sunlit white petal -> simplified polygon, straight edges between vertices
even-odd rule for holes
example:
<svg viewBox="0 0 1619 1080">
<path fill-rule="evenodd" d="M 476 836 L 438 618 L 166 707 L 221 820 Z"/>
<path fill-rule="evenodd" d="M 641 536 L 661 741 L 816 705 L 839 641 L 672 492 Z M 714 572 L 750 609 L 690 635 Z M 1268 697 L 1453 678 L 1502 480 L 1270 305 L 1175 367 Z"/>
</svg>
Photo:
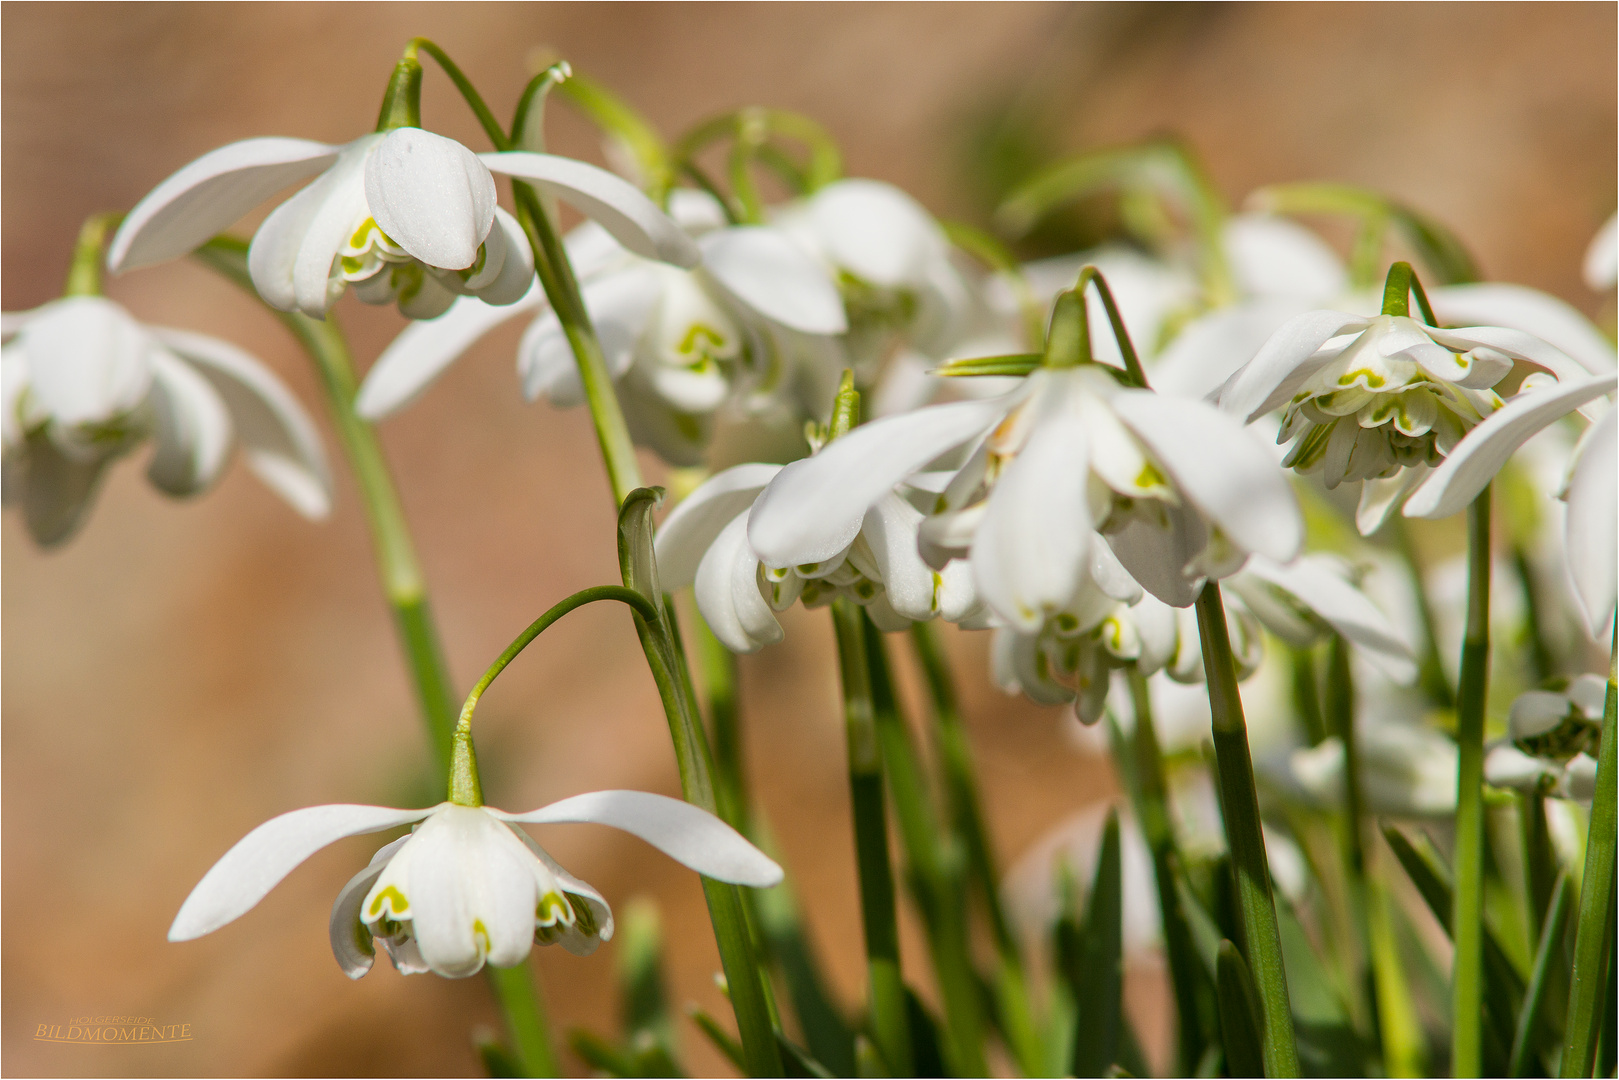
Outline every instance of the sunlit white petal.
<svg viewBox="0 0 1619 1080">
<path fill-rule="evenodd" d="M 700 239 L 704 270 L 724 291 L 751 310 L 790 329 L 809 334 L 841 334 L 848 329 L 843 302 L 828 274 L 779 230 L 763 226 L 743 226 L 713 232 Z"/>
<path fill-rule="evenodd" d="M 657 530 L 654 547 L 660 578 L 665 589 L 674 590 L 692 583 L 703 555 L 727 526 L 752 505 L 756 497 L 781 469 L 779 465 L 750 463 L 732 467 L 714 475 L 678 504 Z"/>
</svg>

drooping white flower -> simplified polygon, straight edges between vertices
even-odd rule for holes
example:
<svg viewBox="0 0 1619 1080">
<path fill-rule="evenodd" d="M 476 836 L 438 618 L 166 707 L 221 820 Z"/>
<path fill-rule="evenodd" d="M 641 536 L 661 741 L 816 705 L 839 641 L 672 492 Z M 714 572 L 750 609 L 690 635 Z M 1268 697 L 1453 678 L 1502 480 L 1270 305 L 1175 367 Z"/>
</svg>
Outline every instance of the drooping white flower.
<svg viewBox="0 0 1619 1080">
<path fill-rule="evenodd" d="M 1455 742 L 1436 730 L 1412 724 L 1356 719 L 1356 737 L 1361 793 L 1368 812 L 1411 817 L 1442 817 L 1455 814 L 1458 754 Z M 1344 798 L 1344 747 L 1341 738 L 1331 735 L 1316 746 L 1294 750 L 1286 761 L 1287 777 L 1299 791 L 1313 801 L 1325 806 L 1342 806 Z"/>
<path fill-rule="evenodd" d="M 168 934 L 171 941 L 186 941 L 208 934 L 246 913 L 292 870 L 317 851 L 339 839 L 419 822 L 412 833 L 385 846 L 341 891 L 331 912 L 331 945 L 346 975 L 357 979 L 371 968 L 378 940 L 403 974 L 431 971 L 449 978 L 470 977 L 487 963 L 501 968 L 522 962 L 534 944 L 560 943 L 573 954 L 586 955 L 614 933 L 611 911 L 599 892 L 565 872 L 518 823 L 600 823 L 633 833 L 706 877 L 763 888 L 781 881 L 781 869 L 722 821 L 689 803 L 640 791 L 600 791 L 577 796 L 522 814 L 447 802 L 424 809 L 399 809 L 351 804 L 318 805 L 279 816 L 251 831 L 211 868 L 184 902 Z"/>
<path fill-rule="evenodd" d="M 1525 390 L 1469 433 L 1406 502 L 1406 516 L 1435 519 L 1457 512 L 1478 495 L 1515 452 L 1536 433 L 1575 410 L 1589 413 L 1601 408 L 1596 399 L 1615 393 L 1617 376 L 1612 372 Z M 1619 505 L 1615 410 L 1609 405 L 1588 428 L 1575 449 L 1563 494 L 1568 506 L 1565 533 L 1567 564 L 1587 626 L 1598 639 L 1614 610 L 1619 587 L 1616 553 L 1619 548 Z"/>
<path fill-rule="evenodd" d="M 1606 221 L 1593 238 L 1586 253 L 1583 266 L 1583 275 L 1586 283 L 1592 290 L 1599 291 L 1611 288 L 1619 281 L 1619 214 L 1614 214 Z"/>
<path fill-rule="evenodd" d="M 1607 683 L 1601 677 L 1587 674 L 1576 677 L 1562 691 L 1536 690 L 1521 694 L 1511 705 L 1507 737 L 1493 744 L 1485 758 L 1485 780 L 1496 786 L 1553 795 L 1587 803 L 1593 798 Z"/>
<path fill-rule="evenodd" d="M 850 545 L 867 510 L 901 481 L 959 447 L 975 447 L 966 464 L 958 468 L 920 531 L 924 556 L 934 566 L 962 556 L 971 564 L 978 593 L 1007 624 L 1032 632 L 1074 602 L 1090 568 L 1093 529 L 1105 535 L 1114 555 L 1143 587 L 1174 607 L 1191 605 L 1206 579 L 1233 573 L 1254 550 L 1285 562 L 1298 554 L 1303 526 L 1285 478 L 1266 453 L 1236 422 L 1205 403 L 1123 387 L 1100 365 L 1039 369 L 1007 396 L 935 406 L 868 423 L 833 443 L 816 456 L 785 467 L 762 494 L 750 517 L 748 541 L 766 564 L 785 566 L 822 561 Z"/>
<path fill-rule="evenodd" d="M 1365 481 L 1356 523 L 1365 535 L 1375 531 L 1418 482 L 1456 447 L 1465 433 L 1501 406 L 1503 400 L 1492 390 L 1519 362 L 1562 379 L 1585 377 L 1585 369 L 1559 350 L 1521 331 L 1491 326 L 1440 329 L 1399 314 L 1369 318 L 1323 309 L 1290 319 L 1220 390 L 1220 407 L 1250 423 L 1274 409 L 1284 409 L 1278 443 L 1293 442 L 1283 464 L 1304 473 L 1318 472 L 1328 489 L 1345 482 Z"/>
<path fill-rule="evenodd" d="M 603 170 L 570 159 L 524 152 L 476 155 L 457 142 L 412 126 L 367 134 L 343 146 L 280 138 L 250 139 L 213 150 L 165 180 L 129 213 L 108 250 L 108 264 L 116 273 L 187 254 L 286 185 L 320 172 L 314 181 L 272 212 L 255 235 L 248 262 L 255 286 L 270 306 L 322 318 L 350 283 L 366 303 L 397 303 L 404 314 L 427 319 L 446 311 L 458 295 L 475 295 L 492 304 L 512 304 L 524 295 L 533 276 L 533 255 L 516 220 L 498 206 L 491 169 L 521 177 L 594 217 L 630 247 L 689 265 L 697 258 L 686 237 L 635 187 Z"/>
<path fill-rule="evenodd" d="M 924 563 L 918 551 L 917 532 L 923 515 L 895 491 L 869 507 L 855 536 L 843 549 L 820 561 L 777 566 L 764 563 L 748 544 L 748 516 L 757 496 L 783 467 L 770 464 L 745 464 L 724 470 L 708 480 L 675 508 L 658 531 L 655 549 L 665 588 L 693 585 L 698 608 L 718 638 L 735 652 L 748 653 L 781 640 L 784 633 L 774 615 L 798 601 L 815 608 L 843 596 L 864 607 L 879 628 L 892 631 L 939 616 L 954 622 L 970 621 L 981 612 L 967 567 L 961 563 L 938 571 Z"/>
<path fill-rule="evenodd" d="M 780 232 L 764 227 L 725 227 L 717 202 L 703 193 L 681 190 L 672 194 L 669 212 L 702 253 L 702 266 L 688 270 L 649 258 L 622 245 L 603 227 L 589 221 L 568 235 L 566 246 L 634 438 L 677 465 L 700 462 L 718 410 L 766 387 L 791 382 L 790 366 L 780 362 L 781 341 L 791 338 L 824 338 L 847 329 L 839 294 L 813 261 Z M 526 396 L 569 408 L 585 400 L 574 357 L 562 323 L 537 288 L 515 305 L 497 309 L 471 298 L 460 300 L 442 317 L 407 327 L 371 369 L 356 401 L 359 414 L 377 420 L 411 401 L 476 340 L 511 317 L 538 313 L 519 345 L 517 367 Z"/>
<path fill-rule="evenodd" d="M 108 464 L 151 438 L 156 448 L 147 470 L 150 482 L 168 494 L 185 497 L 208 489 L 222 473 L 234 443 L 240 442 L 250 469 L 306 517 L 323 519 L 331 509 L 331 480 L 316 428 L 293 396 L 266 367 L 236 346 L 204 335 L 140 324 L 119 304 L 99 296 L 69 296 L 25 312 L 0 315 L 0 331 L 9 339 L 0 352 L 0 429 L 4 446 L 4 495 L 7 505 L 21 505 L 31 535 L 44 546 L 65 542 L 79 526 Z"/>
</svg>

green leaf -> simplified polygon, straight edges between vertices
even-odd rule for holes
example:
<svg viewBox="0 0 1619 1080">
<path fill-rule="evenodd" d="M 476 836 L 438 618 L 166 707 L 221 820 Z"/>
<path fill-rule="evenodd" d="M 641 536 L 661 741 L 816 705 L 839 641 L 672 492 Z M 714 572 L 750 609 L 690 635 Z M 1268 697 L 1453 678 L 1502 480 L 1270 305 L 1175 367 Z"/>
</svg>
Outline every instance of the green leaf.
<svg viewBox="0 0 1619 1080">
<path fill-rule="evenodd" d="M 834 1074 L 802 1048 L 791 1041 L 778 1029 L 776 1033 L 777 1042 L 788 1077 L 823 1078 L 829 1080 Z"/>
<path fill-rule="evenodd" d="M 625 585 L 641 593 L 655 605 L 661 603 L 662 591 L 659 587 L 652 545 L 654 530 L 652 515 L 665 494 L 662 488 L 640 487 L 629 493 L 620 508 L 618 522 L 618 549 L 621 571 Z"/>
<path fill-rule="evenodd" d="M 744 1076 L 749 1074 L 744 1062 L 743 1049 L 739 1042 L 723 1029 L 717 1020 L 700 1005 L 692 1004 L 688 1006 L 688 1014 L 699 1029 L 709 1040 L 731 1063 Z"/>
<path fill-rule="evenodd" d="M 1217 973 L 1218 1000 L 1224 1052 L 1229 1074 L 1234 1077 L 1261 1077 L 1265 1075 L 1258 1031 L 1259 1004 L 1251 976 L 1236 946 L 1228 939 L 1223 939 L 1218 946 Z"/>
<path fill-rule="evenodd" d="M 488 1076 L 493 1078 L 520 1077 L 524 1075 L 522 1066 L 505 1046 L 496 1038 L 487 1035 L 475 1038 L 475 1048 Z"/>
<path fill-rule="evenodd" d="M 1485 1018 L 1482 1033 L 1485 1071 L 1491 1075 L 1501 1075 L 1507 1070 L 1509 1049 L 1503 1033 L 1513 1030 L 1523 992 L 1523 982 L 1487 924 L 1483 929 L 1484 1008 Z M 1413 842 L 1403 831 L 1386 825 L 1383 831 L 1386 840 L 1441 927 L 1450 935 L 1453 906 L 1450 872 L 1424 834 Z"/>
<path fill-rule="evenodd" d="M 1337 1076 L 1366 1075 L 1369 1055 L 1363 1041 L 1354 1028 L 1339 993 L 1292 907 L 1284 898 L 1277 905 L 1278 925 L 1298 1045 L 1301 1068 L 1306 1076 Z"/>
<path fill-rule="evenodd" d="M 585 1029 L 576 1028 L 569 1031 L 568 1040 L 571 1048 L 578 1057 L 594 1070 L 615 1077 L 629 1077 L 637 1075 L 632 1065 L 621 1051 L 597 1035 Z M 491 1066 L 490 1076 L 521 1076 L 520 1072 L 495 1072 Z M 485 1048 L 480 1045 L 480 1055 Z"/>
<path fill-rule="evenodd" d="M 1102 1077 L 1119 1057 L 1119 1036 L 1122 995 L 1122 884 L 1119 827 L 1116 809 L 1110 811 L 1103 830 L 1097 865 L 1087 904 L 1081 954 L 1064 969 L 1078 1008 L 1077 1030 L 1072 1066 L 1075 1077 Z"/>
<path fill-rule="evenodd" d="M 1540 1014 L 1561 951 L 1572 891 L 1568 877 L 1565 871 L 1558 876 L 1539 940 L 1530 980 L 1518 1018 L 1510 1055 L 1510 1075 L 1516 1077 L 1529 1076 L 1537 1026 L 1543 1026 Z"/>
<path fill-rule="evenodd" d="M 905 986 L 905 1000 L 911 1041 L 914 1075 L 920 1077 L 944 1077 L 952 1074 L 947 1068 L 944 1050 L 944 1035 L 938 1023 L 921 1000 L 910 987 Z"/>
</svg>

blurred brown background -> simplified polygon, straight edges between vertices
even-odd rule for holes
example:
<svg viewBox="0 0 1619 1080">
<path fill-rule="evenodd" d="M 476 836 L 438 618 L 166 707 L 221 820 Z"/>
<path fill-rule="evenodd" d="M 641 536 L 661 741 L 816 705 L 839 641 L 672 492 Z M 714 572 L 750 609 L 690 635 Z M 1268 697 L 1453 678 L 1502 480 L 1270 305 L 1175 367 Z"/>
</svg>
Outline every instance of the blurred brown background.
<svg viewBox="0 0 1619 1080">
<path fill-rule="evenodd" d="M 3 5 L 3 307 L 32 308 L 58 293 L 78 222 L 92 211 L 127 207 L 177 167 L 223 142 L 271 133 L 345 142 L 371 127 L 387 74 L 409 36 L 440 41 L 505 116 L 538 57 L 552 50 L 618 90 L 670 135 L 714 111 L 760 102 L 812 113 L 844 143 L 849 171 L 902 183 L 937 212 L 979 217 L 996 175 L 1026 153 L 1055 152 L 1172 129 L 1187 135 L 1232 200 L 1265 181 L 1330 177 L 1382 187 L 1447 221 L 1472 245 L 1489 275 L 1542 287 L 1596 311 L 1576 272 L 1586 243 L 1615 202 L 1615 5 L 521 4 L 51 5 Z M 331 898 L 376 845 L 351 839 L 310 860 L 248 917 L 195 944 L 163 940 L 178 903 L 212 862 L 253 825 L 293 807 L 339 800 L 411 805 L 439 797 L 418 780 L 427 761 L 352 487 L 340 471 L 338 513 L 326 526 L 306 525 L 238 468 L 211 495 L 183 506 L 160 497 L 128 461 L 116 468 L 82 534 L 63 551 L 41 555 L 9 514 L 4 524 L 3 1067 L 13 1074 L 426 1074 L 475 1072 L 468 1030 L 498 1020 L 485 984 L 376 972 L 352 985 L 332 963 L 324 932 Z M 516 328 L 487 340 L 413 408 L 383 427 L 433 591 L 453 670 L 464 687 L 537 612 L 574 589 L 615 580 L 611 504 L 585 414 L 522 404 L 511 367 Z M 678 792 L 666 731 L 627 618 L 590 609 L 549 635 L 504 677 L 479 714 L 490 802 L 514 811 L 603 786 Z M 862 966 L 830 637 L 821 613 L 789 617 L 787 642 L 742 663 L 755 779 L 805 901 L 814 937 L 847 1002 L 859 992 Z M 1115 791 L 1104 765 L 1069 748 L 1056 714 L 1001 697 L 984 679 L 984 639 L 954 637 L 995 835 L 1006 863 L 1062 817 Z M 550 828 L 541 842 L 616 904 L 648 894 L 663 908 L 674 998 L 724 1010 L 710 977 L 718 964 L 696 878 L 633 839 L 593 827 Z M 318 413 L 314 380 L 278 324 L 203 270 L 179 263 L 113 282 L 109 292 L 145 320 L 224 335 L 264 357 Z M 536 953 L 555 1027 L 614 1028 L 613 946 L 584 961 L 550 948 Z M 193 1024 L 191 1044 L 104 1048 L 35 1042 L 37 1027 L 100 1012 Z M 483 149 L 477 129 L 444 78 L 428 69 L 426 124 Z M 400 326 L 398 315 L 345 301 L 339 311 L 366 363 Z M 553 148 L 599 161 L 594 136 L 558 108 Z M 1133 980 L 1138 1023 L 1149 1040 L 1163 1030 L 1150 970 Z M 681 1036 L 694 1070 L 722 1067 L 688 1025 Z M 915 933 L 906 960 L 927 981 Z"/>
</svg>

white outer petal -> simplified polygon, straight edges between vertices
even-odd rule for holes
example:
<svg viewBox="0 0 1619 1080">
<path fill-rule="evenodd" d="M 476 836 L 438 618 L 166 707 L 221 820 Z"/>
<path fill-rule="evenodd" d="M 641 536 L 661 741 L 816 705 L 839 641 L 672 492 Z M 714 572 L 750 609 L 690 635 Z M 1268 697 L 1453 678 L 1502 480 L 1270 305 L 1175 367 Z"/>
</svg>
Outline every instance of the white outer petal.
<svg viewBox="0 0 1619 1080">
<path fill-rule="evenodd" d="M 1517 449 L 1538 431 L 1586 403 L 1615 390 L 1616 375 L 1612 373 L 1518 395 L 1471 430 L 1404 505 L 1405 517 L 1439 519 L 1460 511 L 1478 495 Z"/>
<path fill-rule="evenodd" d="M 758 561 L 747 544 L 748 515 L 740 514 L 722 530 L 701 559 L 694 579 L 694 598 L 703 617 L 719 640 L 734 652 L 746 654 L 780 641 L 784 635 L 757 585 Z"/>
<path fill-rule="evenodd" d="M 1492 282 L 1449 286 L 1433 289 L 1429 295 L 1438 320 L 1448 325 L 1472 324 L 1509 327 L 1526 332 L 1554 346 L 1576 360 L 1591 373 L 1601 373 L 1616 367 L 1615 347 L 1589 319 L 1571 305 L 1552 295 L 1520 285 Z"/>
<path fill-rule="evenodd" d="M 815 238 L 830 262 L 881 288 L 920 283 L 930 260 L 944 258 L 947 243 L 939 226 L 913 198 L 893 185 L 869 179 L 852 178 L 838 181 L 821 189 L 809 200 L 808 215 Z"/>
<path fill-rule="evenodd" d="M 496 307 L 474 296 L 459 297 L 449 310 L 436 319 L 412 321 L 379 356 L 360 387 L 355 406 L 357 414 L 368 420 L 380 420 L 410 403 L 473 343 L 503 322 L 546 307 L 545 297 L 536 282 L 518 303 Z"/>
<path fill-rule="evenodd" d="M 418 260 L 430 266 L 458 270 L 471 267 L 494 222 L 496 191 L 492 175 L 479 158 L 459 142 L 420 128 L 406 127 L 389 131 L 366 160 L 364 190 L 371 215 L 388 236 Z"/>
<path fill-rule="evenodd" d="M 1286 476 L 1268 452 L 1232 416 L 1199 400 L 1158 396 L 1148 391 L 1126 390 L 1116 395 L 1111 405 L 1118 416 L 1149 447 L 1173 478 L 1178 491 L 1216 524 L 1239 548 L 1285 562 L 1297 556 L 1303 542 L 1303 521 Z"/>
<path fill-rule="evenodd" d="M 1541 366 L 1555 375 L 1562 381 L 1578 381 L 1593 372 L 1558 348 L 1528 332 L 1513 328 L 1496 326 L 1467 326 L 1450 329 L 1430 328 L 1427 333 L 1437 342 L 1460 351 L 1465 351 L 1475 345 L 1482 345 Z M 1452 378 L 1453 382 L 1471 389 L 1483 389 L 1468 380 Z M 1596 369 L 1598 374 L 1613 370 L 1613 364 Z"/>
<path fill-rule="evenodd" d="M 1308 362 L 1320 347 L 1334 336 L 1369 326 L 1369 320 L 1357 315 L 1331 310 L 1318 310 L 1305 313 L 1285 322 L 1261 348 L 1251 361 L 1233 375 L 1220 394 L 1219 403 L 1222 409 L 1249 423 L 1287 399 L 1296 385 L 1314 369 Z"/>
<path fill-rule="evenodd" d="M 848 546 L 857 534 L 866 511 L 899 482 L 948 451 L 971 440 L 1000 419 L 1018 401 L 1018 393 L 1006 397 L 934 406 L 865 424 L 828 444 L 819 454 L 787 465 L 761 494 L 749 517 L 748 540 L 765 565 L 780 567 L 824 561 Z"/>
<path fill-rule="evenodd" d="M 214 931 L 246 913 L 292 870 L 320 849 L 344 837 L 381 831 L 425 818 L 437 808 L 399 809 L 356 804 L 328 804 L 289 812 L 263 823 L 232 847 L 205 875 L 184 902 L 167 936 L 170 941 L 188 941 Z"/>
<path fill-rule="evenodd" d="M 259 360 L 228 342 L 191 332 L 151 327 L 153 335 L 208 380 L 229 411 L 232 425 L 251 470 L 303 515 L 319 521 L 330 514 L 334 485 L 316 426 L 292 394 Z"/>
<path fill-rule="evenodd" d="M 716 880 L 762 888 L 778 884 L 784 877 L 780 867 L 724 822 L 703 809 L 683 801 L 642 791 L 608 790 L 577 795 L 526 813 L 511 814 L 489 808 L 490 813 L 506 821 L 529 823 L 589 823 L 609 825 L 639 837 L 687 867 Z"/>
<path fill-rule="evenodd" d="M 1154 362 L 1149 375 L 1152 386 L 1158 392 L 1201 398 L 1209 397 L 1241 367 L 1253 359 L 1280 326 L 1307 310 L 1306 301 L 1288 296 L 1275 296 L 1255 299 L 1205 314 L 1187 323 Z"/>
<path fill-rule="evenodd" d="M 703 260 L 703 271 L 727 294 L 750 310 L 789 329 L 809 334 L 832 335 L 846 332 L 848 325 L 842 299 L 827 272 L 778 229 L 767 226 L 740 226 L 709 233 L 698 241 Z"/>
<path fill-rule="evenodd" d="M 1328 556 L 1306 555 L 1285 566 L 1262 556 L 1255 556 L 1245 565 L 1243 573 L 1264 580 L 1290 594 L 1330 625 L 1346 639 L 1367 651 L 1369 657 L 1398 684 L 1408 685 L 1415 679 L 1417 668 L 1412 646 L 1400 629 L 1362 592 L 1336 571 L 1334 561 Z"/>
<path fill-rule="evenodd" d="M 1073 599 L 1088 568 L 1092 530 L 1087 500 L 1089 435 L 1081 418 L 1067 413 L 1040 418 L 1022 449 L 998 479 L 989 496 L 987 514 L 974 535 L 970 559 L 979 596 L 1017 629 L 1036 634 L 1048 615 L 1063 608 Z"/>
<path fill-rule="evenodd" d="M 1587 286 L 1596 291 L 1612 288 L 1619 279 L 1619 213 L 1610 217 L 1601 227 L 1591 241 L 1583 262 L 1583 276 Z"/>
<path fill-rule="evenodd" d="M 147 470 L 149 480 L 160 489 L 174 496 L 188 496 L 209 489 L 220 476 L 232 446 L 232 427 L 227 407 L 213 386 L 200 373 L 165 350 L 155 350 L 152 357 L 154 383 L 152 396 L 154 453 Z"/>
<path fill-rule="evenodd" d="M 922 519 L 921 513 L 897 494 L 890 493 L 877 502 L 865 515 L 861 533 L 872 550 L 889 604 L 897 614 L 908 620 L 925 621 L 938 614 L 937 594 L 942 590 L 942 579 L 936 580 L 935 571 L 922 560 L 918 550 L 918 528 Z"/>
<path fill-rule="evenodd" d="M 687 268 L 697 265 L 701 257 L 696 246 L 681 228 L 634 185 L 607 171 L 586 163 L 554 155 L 517 151 L 479 155 L 489 169 L 532 183 L 601 224 L 621 245 L 637 254 Z"/>
<path fill-rule="evenodd" d="M 1579 461 L 1574 467 L 1565 498 L 1568 505 L 1565 534 L 1568 565 L 1576 586 L 1576 594 L 1592 636 L 1599 639 L 1614 611 L 1616 602 L 1616 561 L 1619 549 L 1619 494 L 1619 467 L 1616 463 L 1616 419 L 1619 408 L 1611 408 L 1584 442 Z"/>
<path fill-rule="evenodd" d="M 151 358 L 158 350 L 148 332 L 119 305 L 102 297 L 65 297 L 41 307 L 12 344 L 26 350 L 31 405 L 62 425 L 94 424 L 111 420 L 135 408 L 148 394 L 152 379 Z"/>
<path fill-rule="evenodd" d="M 187 254 L 229 226 L 267 198 L 291 184 L 324 170 L 343 148 L 301 139 L 271 137 L 237 141 L 203 155 L 161 182 L 127 214 L 108 249 L 107 264 L 114 274 Z"/>
<path fill-rule="evenodd" d="M 1228 218 L 1224 228 L 1222 240 L 1232 271 L 1242 292 L 1264 297 L 1292 297 L 1307 301 L 1317 301 L 1338 295 L 1346 288 L 1347 278 L 1342 262 L 1332 248 L 1314 232 L 1288 219 L 1261 213 L 1249 213 Z"/>
<path fill-rule="evenodd" d="M 703 556 L 727 525 L 749 509 L 758 495 L 782 468 L 778 465 L 751 463 L 732 467 L 712 476 L 676 506 L 657 530 L 654 550 L 663 588 L 671 591 L 693 583 Z"/>
</svg>

